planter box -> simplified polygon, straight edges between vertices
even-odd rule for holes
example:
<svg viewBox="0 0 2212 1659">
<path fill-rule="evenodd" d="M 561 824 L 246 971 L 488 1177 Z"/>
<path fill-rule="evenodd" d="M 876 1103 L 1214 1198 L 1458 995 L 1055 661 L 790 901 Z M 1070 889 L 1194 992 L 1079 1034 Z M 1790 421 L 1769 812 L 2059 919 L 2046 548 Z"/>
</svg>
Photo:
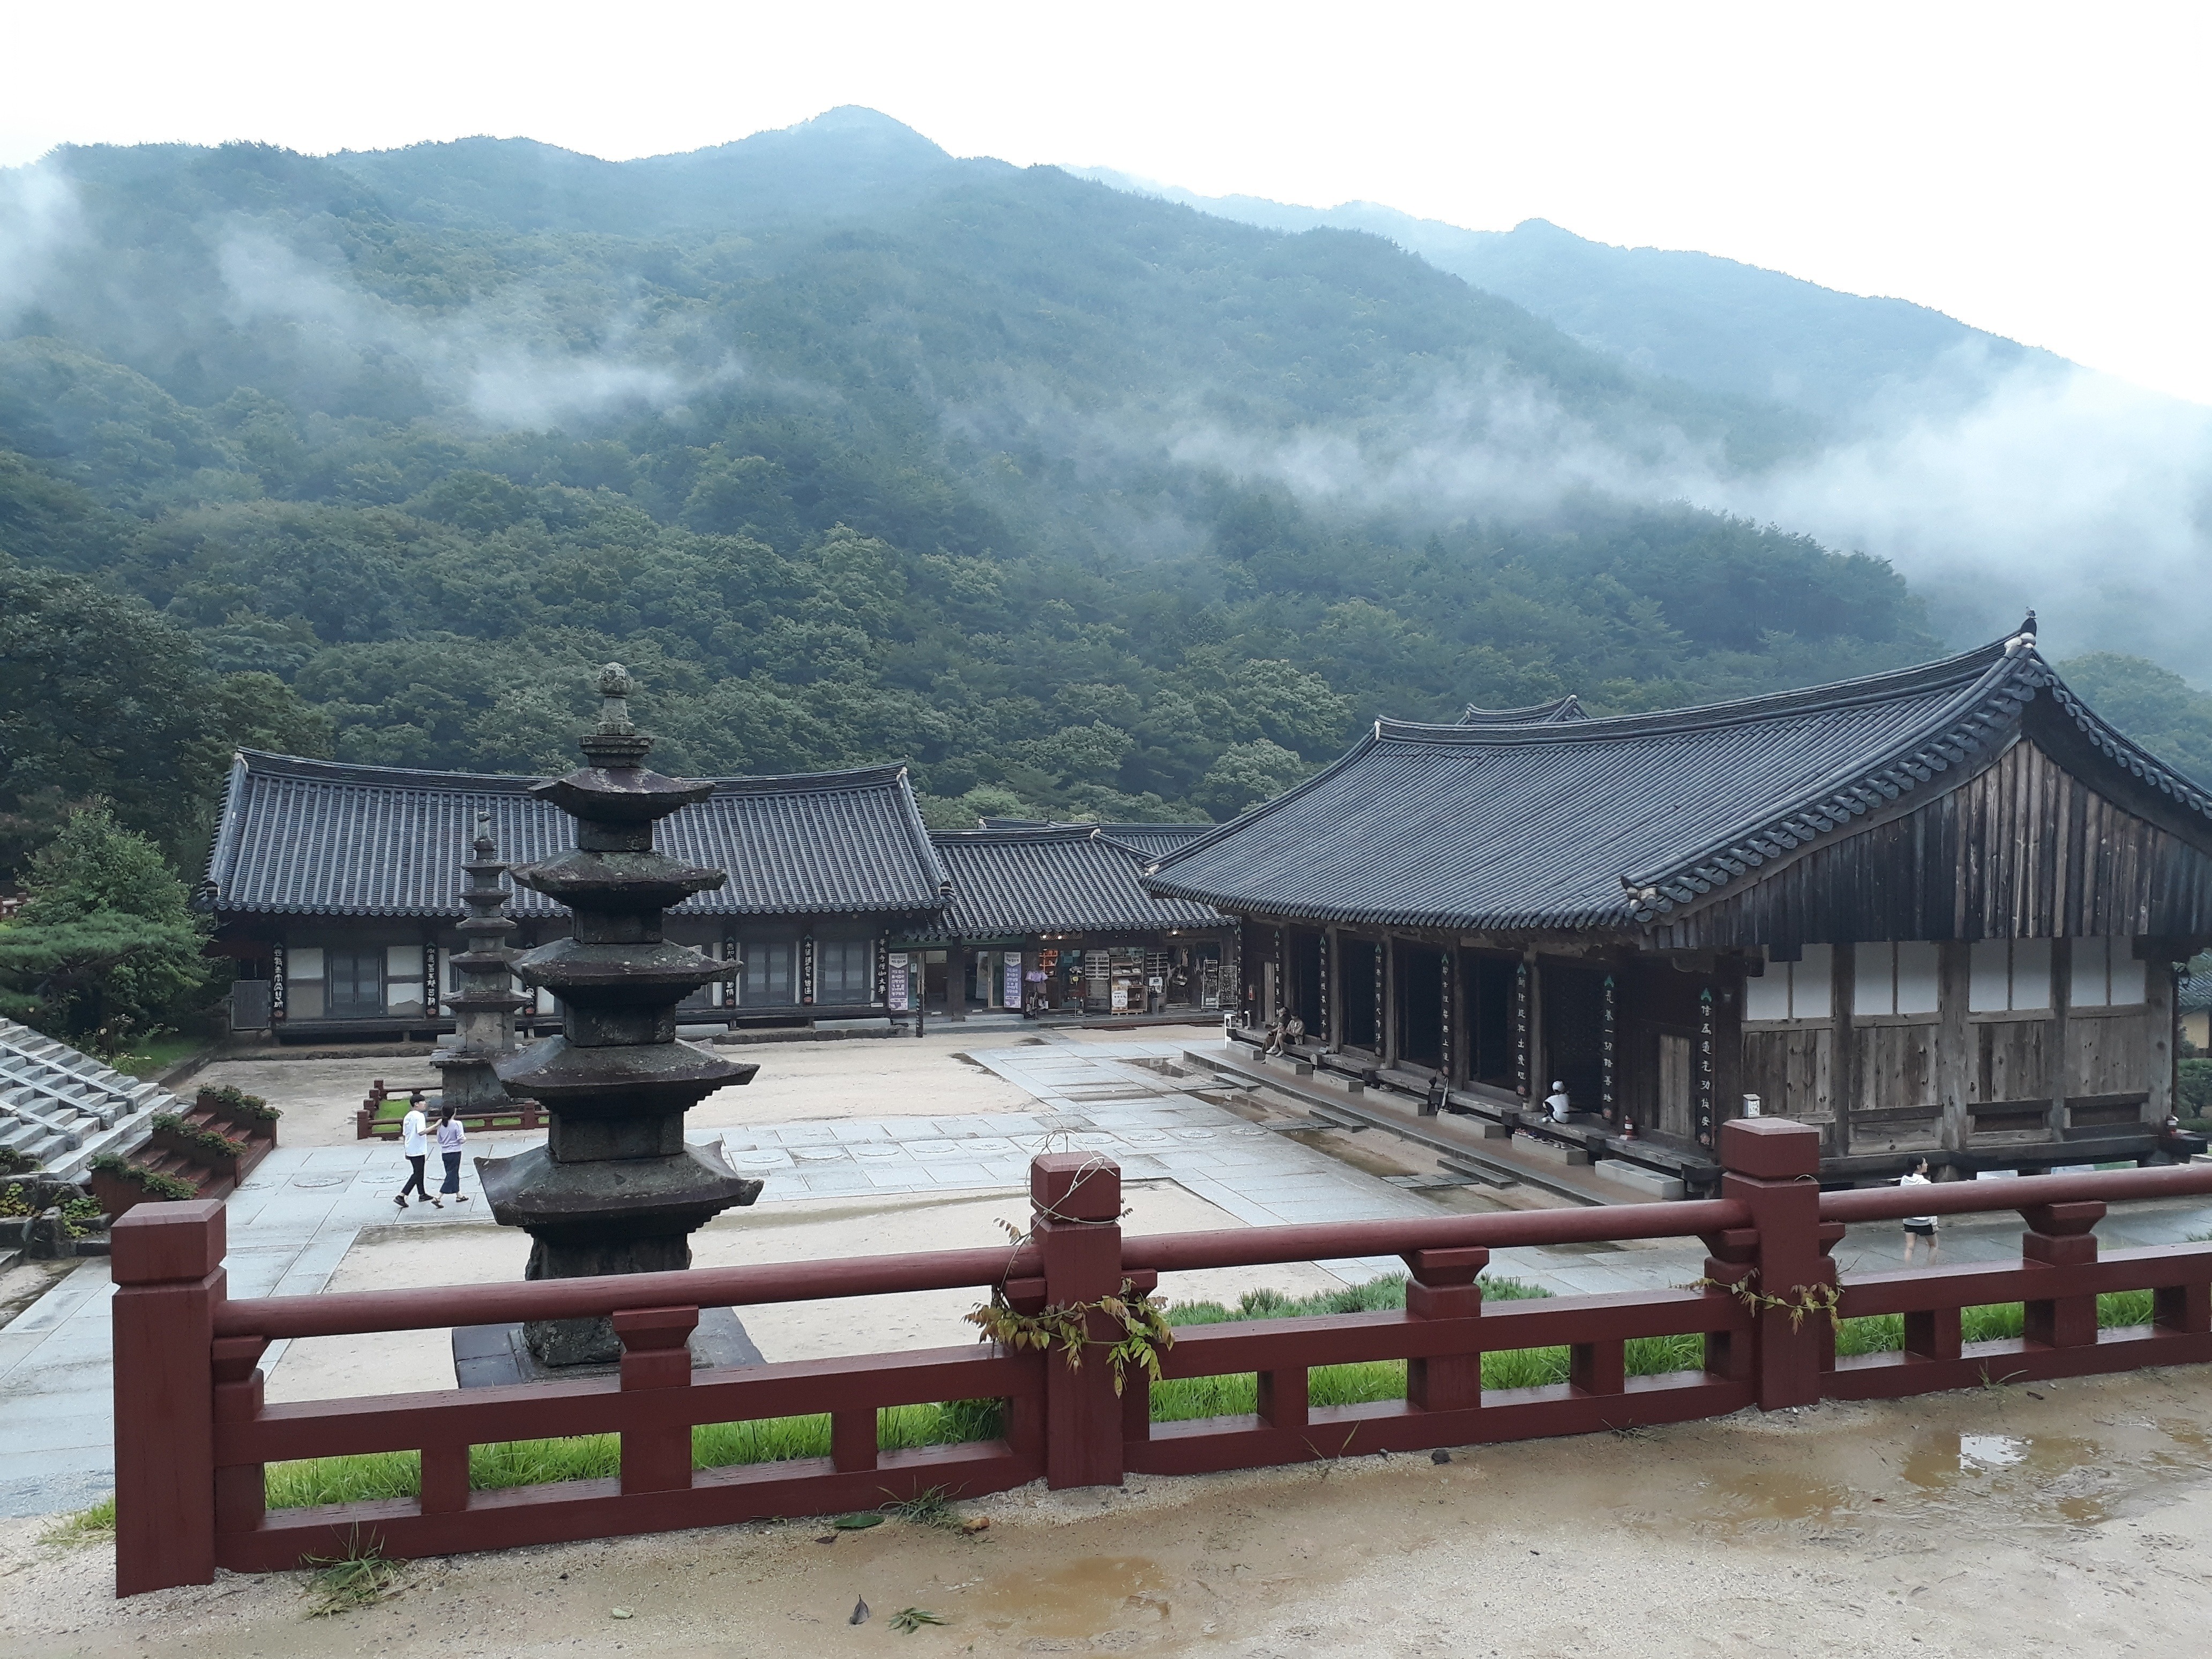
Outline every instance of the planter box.
<svg viewBox="0 0 2212 1659">
<path fill-rule="evenodd" d="M 196 1097 L 195 1109 L 210 1114 L 219 1124 L 236 1132 L 239 1137 L 265 1139 L 272 1148 L 276 1145 L 278 1120 L 262 1118 L 234 1108 L 210 1091 L 203 1091 Z"/>
</svg>

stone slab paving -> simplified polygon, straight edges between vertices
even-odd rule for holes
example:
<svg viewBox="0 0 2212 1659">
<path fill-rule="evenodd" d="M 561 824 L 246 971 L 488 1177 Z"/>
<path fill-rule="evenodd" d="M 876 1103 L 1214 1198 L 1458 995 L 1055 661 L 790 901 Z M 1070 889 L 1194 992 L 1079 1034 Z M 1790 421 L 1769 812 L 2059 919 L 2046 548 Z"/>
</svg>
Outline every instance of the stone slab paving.
<svg viewBox="0 0 2212 1659">
<path fill-rule="evenodd" d="M 820 1120 L 724 1129 L 719 1137 L 732 1164 L 764 1181 L 762 1202 L 954 1191 L 1022 1192 L 1031 1155 L 1045 1150 L 1095 1151 L 1113 1156 L 1130 1181 L 1172 1181 L 1252 1226 L 1436 1215 L 1425 1200 L 1184 1092 L 1182 1080 L 1141 1062 L 1176 1060 L 1186 1042 L 1084 1042 L 1054 1033 L 1034 1046 L 976 1051 L 972 1063 L 1029 1094 L 1034 1111 L 906 1118 Z M 112 1487 L 108 1266 L 88 1259 L 0 1333 L 0 1515 L 48 1513 L 83 1506 Z M 364 1227 L 391 1224 L 404 1163 L 392 1145 L 375 1142 L 276 1150 L 228 1201 L 230 1291 L 237 1297 L 312 1294 L 322 1290 Z M 1498 1251 L 1492 1270 L 1560 1294 L 1605 1293 L 1690 1282 L 1702 1271 L 1703 1249 L 1692 1241 Z M 2108 1248 L 2176 1242 L 2212 1231 L 2212 1205 L 2141 1206 L 2115 1215 L 2099 1230 Z M 2018 1220 L 2002 1214 L 1946 1224 L 1946 1261 L 2017 1261 Z M 1894 1227 L 1857 1229 L 1836 1253 L 1846 1272 L 1882 1271 L 1898 1261 L 1901 1241 Z M 1402 1269 L 1388 1257 L 1320 1263 L 1350 1284 Z M 424 1227 L 480 1218 L 480 1202 L 406 1213 Z M 543 1137 L 507 1135 L 477 1149 L 511 1153 Z"/>
</svg>

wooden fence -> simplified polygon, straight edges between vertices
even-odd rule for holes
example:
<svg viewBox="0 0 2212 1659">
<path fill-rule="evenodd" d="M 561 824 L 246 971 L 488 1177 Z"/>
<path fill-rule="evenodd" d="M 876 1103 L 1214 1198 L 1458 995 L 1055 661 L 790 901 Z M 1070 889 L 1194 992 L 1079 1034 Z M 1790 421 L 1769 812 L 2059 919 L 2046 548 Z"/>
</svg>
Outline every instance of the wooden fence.
<svg viewBox="0 0 2212 1659">
<path fill-rule="evenodd" d="M 2189 1166 L 1822 1194 L 1817 1130 L 1766 1117 L 1725 1125 L 1723 1197 L 1706 1200 L 1123 1238 L 1120 1171 L 1109 1161 L 1077 1153 L 1038 1157 L 1031 1170 L 1032 1232 L 1019 1247 L 568 1280 L 234 1301 L 225 1295 L 223 1210 L 209 1201 L 139 1206 L 113 1230 L 118 1595 L 211 1580 L 214 1570 L 278 1571 L 366 1539 L 400 1559 L 871 1507 L 936 1487 L 968 1498 L 1043 1479 L 1055 1487 L 1119 1484 L 1127 1471 L 1178 1474 L 1613 1429 L 1812 1403 L 2212 1359 L 2212 1246 L 2185 1245 L 2098 1255 L 2093 1228 L 2109 1201 L 2212 1194 L 2212 1167 Z M 1256 1413 L 1155 1425 L 1141 1381 L 1117 1395 L 1110 1365 L 978 1346 L 695 1372 L 684 1340 L 703 1308 L 1000 1286 L 1017 1310 L 1085 1307 L 1125 1285 L 1149 1290 L 1164 1272 L 1380 1255 L 1402 1257 L 1411 1277 L 1404 1310 L 1185 1328 L 1163 1359 L 1168 1378 L 1256 1374 Z M 258 1362 L 273 1340 L 611 1315 L 624 1349 L 617 1378 L 266 1405 Z M 1698 1236 L 1710 1251 L 1702 1285 L 1635 1293 L 1485 1304 L 1479 1277 L 1494 1248 Z M 2021 1263 L 1838 1279 L 1829 1253 L 1850 1222 L 2007 1209 L 2025 1218 Z M 386 1451 L 421 1453 L 420 1498 L 270 1512 L 264 1467 L 283 1460 Z M 620 1436 L 619 1476 L 472 1492 L 469 1449 L 487 1443 L 594 1434 Z M 692 1468 L 693 1426 L 827 1413 L 830 1455 L 705 1470 Z M 1003 1402 L 1001 1437 L 917 1449 L 881 1450 L 878 1413 L 896 1406 L 975 1400 Z M 1312 1368 L 1370 1359 L 1407 1362 L 1403 1398 L 1333 1408 L 1309 1403 Z M 1547 1388 L 1484 1389 L 1483 1353 L 1556 1346 L 1570 1350 L 1570 1380 Z M 1834 1318 L 1884 1312 L 1904 1316 L 1903 1352 L 1837 1359 Z M 1702 1339 L 1702 1367 L 1662 1376 L 1627 1376 L 1627 1342 L 1670 1334 Z M 1961 1343 L 1962 1309 L 2013 1300 L 2026 1304 L 2026 1335 L 2012 1342 Z M 2096 1296 L 2125 1289 L 2154 1292 L 2152 1324 L 2100 1331 Z M 1121 1334 L 1106 1313 L 1085 1315 L 1095 1344 Z"/>
</svg>

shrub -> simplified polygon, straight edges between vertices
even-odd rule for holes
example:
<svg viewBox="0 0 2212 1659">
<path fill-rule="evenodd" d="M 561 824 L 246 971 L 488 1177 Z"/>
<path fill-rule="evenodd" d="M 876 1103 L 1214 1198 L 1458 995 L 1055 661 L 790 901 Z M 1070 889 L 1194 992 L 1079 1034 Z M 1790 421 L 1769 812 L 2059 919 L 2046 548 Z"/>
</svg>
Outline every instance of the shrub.
<svg viewBox="0 0 2212 1659">
<path fill-rule="evenodd" d="M 217 1088 L 202 1091 L 204 1095 L 234 1113 L 264 1121 L 272 1121 L 283 1116 L 281 1109 L 270 1106 L 263 1097 L 246 1093 L 233 1085 L 223 1085 Z"/>
<path fill-rule="evenodd" d="M 241 1159 L 249 1154 L 250 1149 L 246 1143 L 228 1138 L 217 1132 L 195 1126 L 177 1114 L 155 1114 L 151 1121 L 154 1129 L 168 1133 L 209 1156 Z"/>
<path fill-rule="evenodd" d="M 198 1188 L 188 1182 L 130 1163 L 118 1154 L 103 1153 L 96 1155 L 91 1164 L 91 1169 L 141 1187 L 150 1199 L 166 1200 L 190 1200 L 198 1195 Z"/>
</svg>

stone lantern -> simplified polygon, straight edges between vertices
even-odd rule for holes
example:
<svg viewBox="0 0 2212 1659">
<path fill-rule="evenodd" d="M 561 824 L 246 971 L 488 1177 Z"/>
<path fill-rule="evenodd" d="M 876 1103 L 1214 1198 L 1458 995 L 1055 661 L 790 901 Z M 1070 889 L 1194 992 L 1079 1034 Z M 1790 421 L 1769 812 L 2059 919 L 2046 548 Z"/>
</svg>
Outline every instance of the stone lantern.
<svg viewBox="0 0 2212 1659">
<path fill-rule="evenodd" d="M 696 893 L 722 888 L 727 873 L 678 861 L 654 850 L 654 823 L 710 794 L 712 785 L 672 779 L 642 767 L 653 739 L 636 732 L 627 711 L 632 681 L 618 664 L 601 673 L 602 714 L 597 729 L 580 740 L 586 766 L 533 789 L 576 820 L 574 849 L 513 872 L 513 878 L 573 912 L 572 933 L 521 955 L 514 969 L 526 983 L 555 991 L 565 1008 L 564 1031 L 495 1064 L 508 1095 L 539 1101 L 550 1117 L 549 1142 L 511 1158 L 478 1161 L 481 1182 L 495 1221 L 527 1230 L 533 1240 L 526 1277 L 548 1279 L 688 1268 L 690 1234 L 725 1209 L 753 1203 L 763 1183 L 738 1176 L 722 1159 L 719 1145 L 689 1146 L 683 1136 L 685 1112 L 710 1092 L 751 1080 L 758 1067 L 676 1039 L 676 1005 L 726 969 L 693 949 L 663 939 L 664 911 Z M 622 1352 L 608 1318 L 532 1322 L 523 1328 L 529 1352 L 541 1368 L 615 1363 Z"/>
<path fill-rule="evenodd" d="M 455 1015 L 455 1030 L 449 1042 L 431 1057 L 443 1078 L 440 1102 L 463 1115 L 510 1109 L 514 1103 L 495 1073 L 495 1062 L 515 1052 L 515 1015 L 531 1001 L 513 990 L 512 965 L 517 954 L 504 943 L 514 925 L 505 913 L 506 895 L 501 880 L 508 866 L 497 859 L 489 812 L 477 812 L 471 858 L 462 866 L 468 880 L 460 896 L 466 915 L 457 928 L 467 941 L 467 949 L 450 959 L 459 977 L 459 989 L 446 1000 Z"/>
</svg>

